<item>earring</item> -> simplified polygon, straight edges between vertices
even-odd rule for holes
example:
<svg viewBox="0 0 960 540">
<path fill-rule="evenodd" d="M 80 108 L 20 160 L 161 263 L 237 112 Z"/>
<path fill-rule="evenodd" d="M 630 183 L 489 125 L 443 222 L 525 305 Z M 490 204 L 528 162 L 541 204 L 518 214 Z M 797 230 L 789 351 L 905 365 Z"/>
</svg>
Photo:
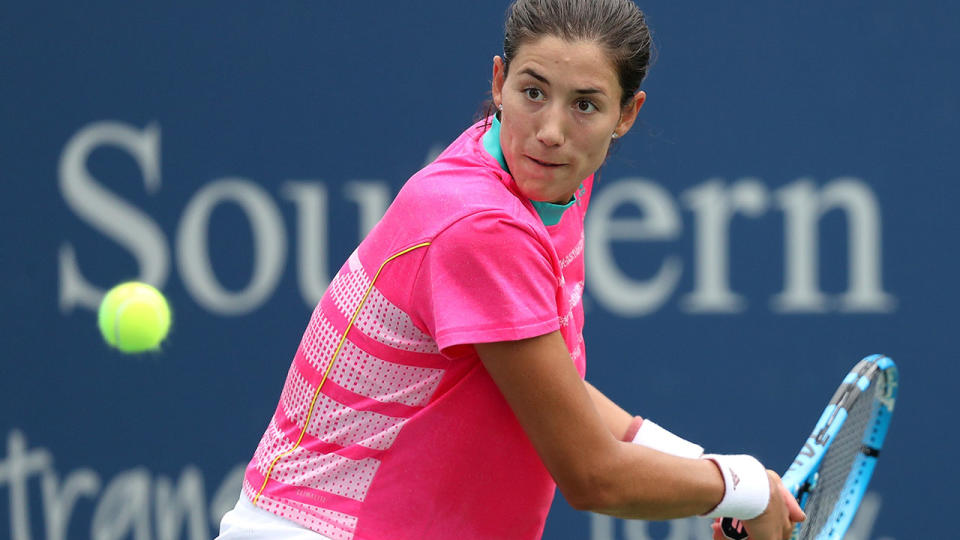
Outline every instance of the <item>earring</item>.
<svg viewBox="0 0 960 540">
<path fill-rule="evenodd" d="M 503 108 L 502 104 L 497 105 L 498 111 L 501 111 L 501 113 Z"/>
<path fill-rule="evenodd" d="M 611 137 L 612 139 L 616 139 L 619 138 L 619 134 L 617 132 L 613 132 L 612 136 Z"/>
</svg>

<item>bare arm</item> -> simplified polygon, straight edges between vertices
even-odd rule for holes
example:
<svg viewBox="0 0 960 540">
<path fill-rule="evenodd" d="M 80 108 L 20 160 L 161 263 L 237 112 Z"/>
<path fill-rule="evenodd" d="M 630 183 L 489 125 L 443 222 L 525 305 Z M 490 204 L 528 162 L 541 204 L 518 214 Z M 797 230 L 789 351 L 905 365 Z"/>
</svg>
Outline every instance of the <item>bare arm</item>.
<svg viewBox="0 0 960 540">
<path fill-rule="evenodd" d="M 613 434 L 622 424 L 623 416 L 608 406 L 613 404 L 604 397 L 597 406 L 590 394 L 603 395 L 583 383 L 569 359 L 569 354 L 559 332 L 519 341 L 475 345 L 486 368 L 509 404 L 562 493 L 573 507 L 624 517 L 660 520 L 706 513 L 717 505 L 724 493 L 723 480 L 717 468 L 709 461 L 676 457 L 643 447 L 619 441 Z"/>
<path fill-rule="evenodd" d="M 635 417 L 622 408 L 593 386 L 590 382 L 583 381 L 588 393 L 594 405 L 601 417 L 613 436 L 619 440 L 622 440 L 630 425 Z"/>
</svg>

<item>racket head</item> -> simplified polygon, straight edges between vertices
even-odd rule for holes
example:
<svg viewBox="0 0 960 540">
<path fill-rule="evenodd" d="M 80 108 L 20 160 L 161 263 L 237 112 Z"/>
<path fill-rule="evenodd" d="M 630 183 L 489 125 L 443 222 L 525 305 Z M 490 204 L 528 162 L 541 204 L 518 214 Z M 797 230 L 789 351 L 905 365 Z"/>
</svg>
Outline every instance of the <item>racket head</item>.
<svg viewBox="0 0 960 540">
<path fill-rule="evenodd" d="M 887 432 L 898 393 L 899 377 L 894 361 L 883 355 L 871 355 L 858 362 L 847 375 L 821 415 L 810 435 L 793 462 L 782 478 L 785 487 L 795 496 L 807 515 L 807 520 L 795 527 L 792 540 L 841 540 L 851 524 L 872 475 Z M 723 519 L 721 529 L 729 539 L 746 538 L 745 530 L 736 530 L 734 520 Z"/>
<path fill-rule="evenodd" d="M 881 355 L 871 355 L 860 361 L 843 380 L 793 464 L 783 477 L 785 486 L 796 496 L 807 516 L 807 520 L 796 527 L 793 538 L 797 540 L 818 539 L 841 539 L 851 524 L 871 478 L 888 429 L 898 392 L 899 378 L 897 367 L 891 358 Z"/>
</svg>

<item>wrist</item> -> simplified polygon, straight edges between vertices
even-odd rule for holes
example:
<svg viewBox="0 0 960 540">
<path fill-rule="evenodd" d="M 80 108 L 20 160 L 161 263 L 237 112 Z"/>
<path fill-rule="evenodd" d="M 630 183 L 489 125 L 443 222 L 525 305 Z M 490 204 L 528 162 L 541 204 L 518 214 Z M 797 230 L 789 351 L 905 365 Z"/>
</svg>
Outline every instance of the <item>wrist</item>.
<svg viewBox="0 0 960 540">
<path fill-rule="evenodd" d="M 627 432 L 626 441 L 676 456 L 694 459 L 699 458 L 703 455 L 704 451 L 703 447 L 677 436 L 648 419 L 643 419 L 636 417 Z"/>
<path fill-rule="evenodd" d="M 709 454 L 702 457 L 713 462 L 720 471 L 724 484 L 724 494 L 719 504 L 704 516 L 709 518 L 726 517 L 747 520 L 754 519 L 766 510 L 770 497 L 770 481 L 765 468 L 760 462 L 751 456 L 745 455 L 723 455 Z"/>
</svg>

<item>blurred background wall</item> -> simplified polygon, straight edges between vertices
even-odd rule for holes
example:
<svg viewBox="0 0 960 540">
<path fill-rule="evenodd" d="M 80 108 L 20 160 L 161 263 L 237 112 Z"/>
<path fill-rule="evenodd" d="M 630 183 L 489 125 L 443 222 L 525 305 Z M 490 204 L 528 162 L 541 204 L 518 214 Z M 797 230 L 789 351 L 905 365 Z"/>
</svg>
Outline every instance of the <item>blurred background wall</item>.
<svg viewBox="0 0 960 540">
<path fill-rule="evenodd" d="M 488 92 L 492 56 L 500 53 L 505 2 L 424 2 L 349 3 L 9 2 L 0 7 L 0 285 L 3 301 L 0 396 L 0 538 L 199 539 L 213 536 L 220 515 L 236 501 L 241 472 L 276 405 L 283 379 L 315 301 L 352 248 L 378 218 L 402 183 L 472 122 Z M 880 351 L 897 359 L 904 384 L 888 443 L 851 538 L 949 538 L 953 534 L 956 435 L 951 387 L 959 373 L 956 361 L 958 114 L 960 6 L 946 2 L 718 2 L 645 2 L 658 49 L 639 123 L 610 158 L 595 189 L 587 229 L 587 377 L 622 405 L 718 452 L 750 452 L 775 469 L 785 470 L 842 375 L 861 356 Z M 160 353 L 126 357 L 104 346 L 96 329 L 95 308 L 105 289 L 128 278 L 150 281 L 165 290 L 174 310 L 173 330 Z M 709 530 L 698 519 L 663 523 L 624 522 L 572 511 L 558 495 L 545 535 L 546 539 L 707 539 Z"/>
</svg>

